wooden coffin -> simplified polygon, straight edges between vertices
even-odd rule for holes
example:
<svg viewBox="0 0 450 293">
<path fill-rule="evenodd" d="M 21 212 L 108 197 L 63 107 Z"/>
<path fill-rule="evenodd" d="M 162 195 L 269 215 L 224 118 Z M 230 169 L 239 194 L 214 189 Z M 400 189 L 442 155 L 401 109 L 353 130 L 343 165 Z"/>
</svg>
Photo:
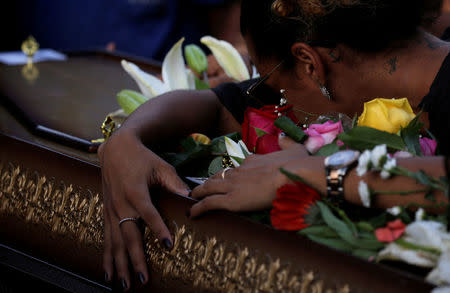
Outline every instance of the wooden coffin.
<svg viewBox="0 0 450 293">
<path fill-rule="evenodd" d="M 30 283 L 35 288 L 48 288 L 72 292 L 103 292 L 115 289 L 114 285 L 104 283 L 102 265 L 102 199 L 100 169 L 95 154 L 87 153 L 86 142 L 101 135 L 97 130 L 105 114 L 116 108 L 114 95 L 121 88 L 136 88 L 122 71 L 117 57 L 103 54 L 71 55 L 67 63 L 42 63 L 39 78 L 32 83 L 22 78 L 19 67 L 0 66 L 0 91 L 2 98 L 0 109 L 0 271 L 0 290 L 4 287 L 13 292 Z M 145 248 L 151 273 L 151 283 L 144 288 L 134 285 L 133 290 L 145 292 L 331 292 L 429 292 L 433 287 L 424 282 L 422 276 L 384 265 L 370 263 L 312 242 L 296 234 L 277 231 L 229 212 L 214 212 L 195 220 L 189 220 L 186 214 L 194 200 L 177 195 L 156 191 L 154 201 L 170 228 L 175 240 L 173 251 L 162 250 L 148 229 L 145 234 Z M 97 77 L 102 73 L 115 83 L 94 84 Z M 36 125 L 55 130 L 50 133 L 37 130 Z M 82 87 L 88 98 L 78 98 Z"/>
</svg>

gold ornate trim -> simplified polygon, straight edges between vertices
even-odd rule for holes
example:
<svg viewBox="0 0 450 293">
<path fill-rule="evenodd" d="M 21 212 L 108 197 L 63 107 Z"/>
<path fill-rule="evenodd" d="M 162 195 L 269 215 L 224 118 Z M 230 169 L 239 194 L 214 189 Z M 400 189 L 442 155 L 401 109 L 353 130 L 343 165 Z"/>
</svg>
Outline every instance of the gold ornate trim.
<svg viewBox="0 0 450 293">
<path fill-rule="evenodd" d="M 94 194 L 89 190 L 80 188 L 76 188 L 72 185 L 67 185 L 52 178 L 48 178 L 40 175 L 36 172 L 32 172 L 28 170 L 24 170 L 17 166 L 0 162 L 0 213 L 14 216 L 27 222 L 34 223 L 38 223 L 48 228 L 54 233 L 60 234 L 70 237 L 78 242 L 90 245 L 94 245 L 101 250 L 103 239 L 103 223 L 102 212 L 103 205 L 98 194 Z"/>
<path fill-rule="evenodd" d="M 207 237 L 198 235 L 184 226 L 179 227 L 173 223 L 174 247 L 170 252 L 160 247 L 159 243 L 147 229 L 145 235 L 146 242 L 145 249 L 151 269 L 162 273 L 162 286 L 170 287 L 171 280 L 178 279 L 200 291 L 249 292 L 350 293 L 348 285 L 331 288 L 312 271 L 295 271 L 288 264 L 261 253 L 257 253 L 240 244 L 220 241 L 215 237 Z M 30 223 L 37 223 L 46 227 L 53 233 L 61 234 L 79 243 L 95 245 L 98 249 L 102 249 L 103 235 L 102 201 L 99 194 L 94 194 L 89 190 L 60 182 L 11 164 L 5 164 L 0 161 L 0 215 L 11 215 Z"/>
<path fill-rule="evenodd" d="M 290 266 L 281 262 L 278 258 L 274 260 L 270 256 L 264 255 L 263 257 L 236 243 L 232 244 L 218 241 L 216 237 L 199 237 L 193 232 L 188 230 L 184 225 L 178 228 L 174 222 L 174 248 L 170 252 L 160 247 L 159 242 L 146 233 L 146 244 L 145 249 L 152 269 L 162 272 L 163 278 L 167 283 L 174 277 L 187 283 L 191 283 L 200 291 L 229 292 L 280 292 L 321 293 L 350 293 L 349 285 L 345 285 L 337 289 L 326 288 L 325 282 L 317 277 L 318 275 L 311 271 L 298 272 L 291 270 Z"/>
</svg>

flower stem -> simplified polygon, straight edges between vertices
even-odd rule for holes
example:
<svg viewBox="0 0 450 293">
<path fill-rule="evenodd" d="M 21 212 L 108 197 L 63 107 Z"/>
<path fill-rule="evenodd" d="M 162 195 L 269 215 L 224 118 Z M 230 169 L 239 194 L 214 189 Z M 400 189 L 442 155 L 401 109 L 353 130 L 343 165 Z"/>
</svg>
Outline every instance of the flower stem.
<svg viewBox="0 0 450 293">
<path fill-rule="evenodd" d="M 425 193 L 431 190 L 429 189 L 431 188 L 427 188 L 425 189 L 412 190 L 402 191 L 372 191 L 374 195 L 407 195 L 421 193 Z"/>
</svg>

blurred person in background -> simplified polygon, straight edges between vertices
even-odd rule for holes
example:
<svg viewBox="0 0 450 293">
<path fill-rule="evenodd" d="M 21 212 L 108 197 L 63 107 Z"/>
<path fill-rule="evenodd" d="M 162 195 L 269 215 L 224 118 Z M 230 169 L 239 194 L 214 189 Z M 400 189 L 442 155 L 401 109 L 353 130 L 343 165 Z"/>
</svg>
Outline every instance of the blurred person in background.
<svg viewBox="0 0 450 293">
<path fill-rule="evenodd" d="M 95 49 L 102 49 L 115 50 L 138 56 L 162 60 L 166 53 L 174 43 L 182 37 L 186 37 L 186 43 L 199 43 L 199 39 L 205 35 L 212 35 L 217 38 L 226 40 L 238 47 L 245 47 L 239 31 L 240 0 L 119 0 L 115 1 L 101 0 L 90 1 L 86 0 L 69 1 L 49 0 L 16 0 L 1 2 L 0 9 L 8 15 L 0 20 L 0 31 L 2 38 L 0 45 L 0 50 L 19 50 L 21 42 L 31 35 L 39 42 L 42 48 L 49 48 L 64 51 Z"/>
</svg>

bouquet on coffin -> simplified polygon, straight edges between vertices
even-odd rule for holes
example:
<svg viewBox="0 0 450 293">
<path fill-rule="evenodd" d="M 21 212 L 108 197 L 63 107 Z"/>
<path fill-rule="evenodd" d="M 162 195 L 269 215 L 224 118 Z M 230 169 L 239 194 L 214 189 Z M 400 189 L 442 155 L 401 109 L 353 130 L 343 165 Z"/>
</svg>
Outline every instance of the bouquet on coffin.
<svg viewBox="0 0 450 293">
<path fill-rule="evenodd" d="M 426 214 L 425 209 L 434 208 L 450 210 L 448 204 L 439 203 L 433 195 L 434 190 L 441 190 L 449 198 L 448 178 L 435 178 L 422 171 L 412 172 L 397 165 L 396 159 L 415 156 L 432 156 L 437 154 L 437 142 L 419 120 L 420 114 L 414 115 L 407 98 L 399 99 L 375 99 L 365 104 L 363 113 L 352 120 L 344 115 L 321 116 L 312 124 L 299 126 L 293 113 L 291 105 L 269 105 L 259 109 L 247 108 L 242 128 L 242 135 L 235 133 L 211 139 L 202 134 L 192 134 L 180 142 L 180 152 L 160 154 L 163 158 L 176 167 L 180 173 L 186 172 L 200 180 L 229 167 L 238 167 L 251 153 L 264 154 L 280 150 L 277 136 L 282 132 L 299 143 L 303 143 L 312 156 L 327 156 L 345 149 L 359 150 L 361 154 L 358 160 L 357 172 L 360 177 L 369 171 L 376 172 L 384 179 L 396 176 L 408 176 L 425 186 L 423 190 L 406 190 L 399 192 L 406 196 L 423 192 L 429 204 L 425 206 L 414 204 L 393 207 L 386 210 L 375 209 L 371 205 L 377 195 L 400 194 L 398 192 L 373 190 L 361 179 L 358 188 L 363 207 L 333 204 L 308 185 L 303 179 L 283 169 L 279 170 L 291 179 L 292 183 L 279 188 L 271 210 L 252 214 L 253 218 L 272 225 L 276 229 L 293 231 L 323 245 L 372 261 L 400 261 L 412 265 L 431 269 L 425 279 L 437 285 L 450 285 L 450 235 L 447 228 L 450 223 L 445 215 Z M 117 125 L 144 102 L 167 91 L 178 89 L 202 89 L 209 88 L 205 74 L 207 67 L 206 57 L 199 47 L 189 46 L 184 49 L 189 70 L 185 65 L 182 54 L 182 38 L 169 52 L 163 62 L 162 73 L 163 81 L 142 71 L 136 65 L 122 60 L 122 65 L 138 84 L 141 93 L 128 90 L 121 91 L 116 98 L 123 109 L 111 114 Z M 204 36 L 202 43 L 208 46 L 227 74 L 238 81 L 247 80 L 250 76 L 248 70 L 238 52 L 228 43 Z"/>
</svg>

